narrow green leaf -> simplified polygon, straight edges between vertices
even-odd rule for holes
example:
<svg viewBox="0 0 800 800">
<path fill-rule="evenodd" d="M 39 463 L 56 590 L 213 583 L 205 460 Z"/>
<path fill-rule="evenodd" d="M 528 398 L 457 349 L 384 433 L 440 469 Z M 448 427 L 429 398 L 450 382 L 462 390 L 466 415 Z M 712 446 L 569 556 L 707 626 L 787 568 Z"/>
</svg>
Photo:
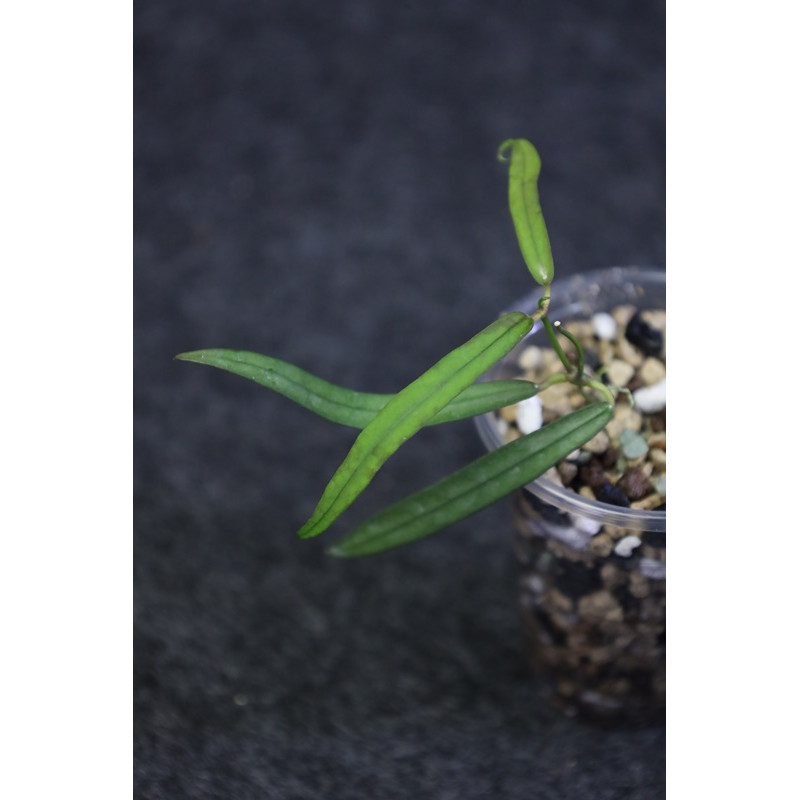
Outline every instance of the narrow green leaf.
<svg viewBox="0 0 800 800">
<path fill-rule="evenodd" d="M 447 355 L 391 399 L 359 435 L 350 451 L 328 484 L 312 516 L 297 534 L 303 538 L 315 536 L 327 529 L 366 487 L 383 463 L 409 438 L 425 425 L 445 406 L 513 348 L 532 327 L 532 318 L 521 312 L 511 312 L 501 317 L 467 342 Z"/>
<path fill-rule="evenodd" d="M 356 428 L 363 429 L 389 401 L 395 395 L 357 392 L 330 383 L 284 361 L 252 352 L 223 349 L 207 349 L 178 354 L 176 359 L 209 365 L 252 380 L 283 395 L 329 421 Z M 439 424 L 467 418 L 519 402 L 537 393 L 537 387 L 529 381 L 515 380 L 480 382 L 469 386 L 436 415 L 428 424 Z"/>
<path fill-rule="evenodd" d="M 498 151 L 498 159 L 507 161 L 506 150 L 511 149 L 509 169 L 509 207 L 522 254 L 528 268 L 535 280 L 541 285 L 546 286 L 550 284 L 553 278 L 554 266 L 549 239 L 539 201 L 538 182 L 541 166 L 539 154 L 531 143 L 524 139 L 509 139 L 502 143 Z"/>
<path fill-rule="evenodd" d="M 452 400 L 428 422 L 429 426 L 469 418 L 507 406 L 512 405 L 537 394 L 538 388 L 536 384 L 525 380 L 496 380 L 476 383 L 469 386 Z"/>
<path fill-rule="evenodd" d="M 344 557 L 371 555 L 419 540 L 471 515 L 537 478 L 552 466 L 597 434 L 611 419 L 613 409 L 608 403 L 595 403 L 574 412 L 534 432 L 492 451 L 444 479 L 381 512 L 355 529 L 341 541 L 329 548 L 329 554 Z"/>
</svg>

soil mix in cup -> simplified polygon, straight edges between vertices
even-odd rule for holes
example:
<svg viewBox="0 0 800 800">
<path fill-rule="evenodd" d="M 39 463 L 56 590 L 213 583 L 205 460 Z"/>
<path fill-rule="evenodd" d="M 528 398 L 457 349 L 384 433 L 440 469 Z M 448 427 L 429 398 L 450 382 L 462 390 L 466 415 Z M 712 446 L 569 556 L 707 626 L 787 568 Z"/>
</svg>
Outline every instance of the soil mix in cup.
<svg viewBox="0 0 800 800">
<path fill-rule="evenodd" d="M 523 490 L 517 494 L 514 506 L 517 556 L 524 567 L 519 587 L 533 666 L 555 678 L 556 697 L 564 707 L 604 719 L 644 720 L 663 713 L 665 694 L 665 532 L 631 530 L 565 512 Z M 613 417 L 606 429 L 545 474 L 545 478 L 587 498 L 614 506 L 637 509 L 666 510 L 666 313 L 662 310 L 638 310 L 626 304 L 586 320 L 565 323 L 565 328 L 577 337 L 585 351 L 586 369 L 610 384 L 630 390 L 635 404 L 620 392 Z M 537 396 L 498 411 L 497 426 L 508 442 L 585 404 L 586 400 L 571 383 L 560 383 L 545 390 Z M 564 368 L 553 349 L 531 345 L 521 351 L 517 361 L 520 377 L 540 383 Z M 575 355 L 569 343 L 562 345 L 569 356 Z"/>
</svg>

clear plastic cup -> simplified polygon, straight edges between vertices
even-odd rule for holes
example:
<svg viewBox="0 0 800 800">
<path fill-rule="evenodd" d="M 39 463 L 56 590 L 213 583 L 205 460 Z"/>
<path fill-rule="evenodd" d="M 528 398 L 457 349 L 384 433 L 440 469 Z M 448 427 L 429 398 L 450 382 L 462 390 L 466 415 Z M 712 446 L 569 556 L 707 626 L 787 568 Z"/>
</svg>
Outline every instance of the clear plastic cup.
<svg viewBox="0 0 800 800">
<path fill-rule="evenodd" d="M 663 719 L 665 706 L 665 647 L 666 511 L 637 510 L 594 501 L 541 477 L 513 495 L 514 550 L 520 567 L 519 595 L 529 659 L 542 676 L 554 702 L 570 714 L 579 714 L 603 721 L 638 723 Z M 651 269 L 617 267 L 583 274 L 552 284 L 551 320 L 588 320 L 596 313 L 630 303 L 640 309 L 665 309 L 665 272 Z M 523 342 L 486 376 L 487 380 L 518 376 L 517 356 L 528 345 L 550 346 L 540 324 Z M 476 419 L 480 437 L 490 450 L 505 443 L 492 413 Z M 535 311 L 540 294 L 535 292 L 507 310 Z M 614 547 L 625 538 L 627 546 Z"/>
</svg>

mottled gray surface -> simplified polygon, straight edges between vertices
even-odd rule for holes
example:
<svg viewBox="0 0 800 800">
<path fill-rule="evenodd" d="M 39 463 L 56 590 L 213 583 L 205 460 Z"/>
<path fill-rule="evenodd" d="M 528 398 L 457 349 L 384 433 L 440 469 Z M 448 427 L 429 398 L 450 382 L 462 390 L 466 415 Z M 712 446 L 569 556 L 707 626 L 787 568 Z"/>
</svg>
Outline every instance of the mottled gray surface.
<svg viewBox="0 0 800 800">
<path fill-rule="evenodd" d="M 425 431 L 396 455 L 329 537 L 300 543 L 294 536 L 354 437 L 248 382 L 201 366 L 171 361 L 176 352 L 214 345 L 251 349 L 285 358 L 340 384 L 377 391 L 392 391 L 489 322 L 504 305 L 530 289 L 505 205 L 506 176 L 493 154 L 503 138 L 524 135 L 537 145 L 545 162 L 540 187 L 559 275 L 621 263 L 664 264 L 664 3 L 630 2 L 277 2 L 142 0 L 136 5 L 135 166 L 135 791 L 138 798 L 442 798 L 597 798 L 659 798 L 664 786 L 664 729 L 607 732 L 564 718 L 544 704 L 525 666 L 515 604 L 508 507 L 502 503 L 421 544 L 371 560 L 341 563 L 324 556 L 324 545 L 352 523 L 482 453 L 470 422 Z"/>
</svg>

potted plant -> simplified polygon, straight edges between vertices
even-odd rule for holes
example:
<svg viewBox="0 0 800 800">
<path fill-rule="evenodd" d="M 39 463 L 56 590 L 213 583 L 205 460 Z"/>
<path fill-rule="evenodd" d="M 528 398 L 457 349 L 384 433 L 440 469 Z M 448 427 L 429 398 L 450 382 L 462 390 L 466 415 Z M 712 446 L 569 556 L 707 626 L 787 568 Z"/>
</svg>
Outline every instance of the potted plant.
<svg viewBox="0 0 800 800">
<path fill-rule="evenodd" d="M 552 316 L 554 265 L 538 195 L 539 156 L 530 141 L 512 138 L 501 145 L 497 157 L 509 163 L 508 201 L 523 259 L 540 289 L 528 305 L 506 312 L 464 344 L 449 353 L 394 396 L 354 392 L 322 380 L 296 366 L 266 355 L 225 349 L 201 350 L 179 354 L 178 359 L 206 364 L 243 376 L 281 393 L 327 419 L 359 430 L 351 449 L 327 485 L 311 517 L 297 534 L 304 539 L 324 533 L 365 488 L 390 455 L 424 426 L 472 417 L 480 418 L 482 434 L 490 449 L 485 455 L 437 483 L 398 502 L 358 526 L 327 550 L 339 558 L 371 555 L 416 541 L 476 512 L 499 499 L 520 491 L 594 440 L 615 417 L 615 408 L 633 403 L 630 389 L 613 383 L 610 369 L 603 370 L 581 337 Z M 529 336 L 543 335 L 559 366 L 534 379 L 513 366 L 520 353 L 530 354 Z M 575 390 L 564 413 L 550 414 L 544 425 L 531 420 L 548 392 L 563 393 L 565 386 Z M 515 423 L 512 428 L 500 417 L 485 416 L 500 409 Z M 517 527 L 523 526 L 522 511 L 517 516 Z M 542 510 L 533 502 L 534 515 Z"/>
</svg>

